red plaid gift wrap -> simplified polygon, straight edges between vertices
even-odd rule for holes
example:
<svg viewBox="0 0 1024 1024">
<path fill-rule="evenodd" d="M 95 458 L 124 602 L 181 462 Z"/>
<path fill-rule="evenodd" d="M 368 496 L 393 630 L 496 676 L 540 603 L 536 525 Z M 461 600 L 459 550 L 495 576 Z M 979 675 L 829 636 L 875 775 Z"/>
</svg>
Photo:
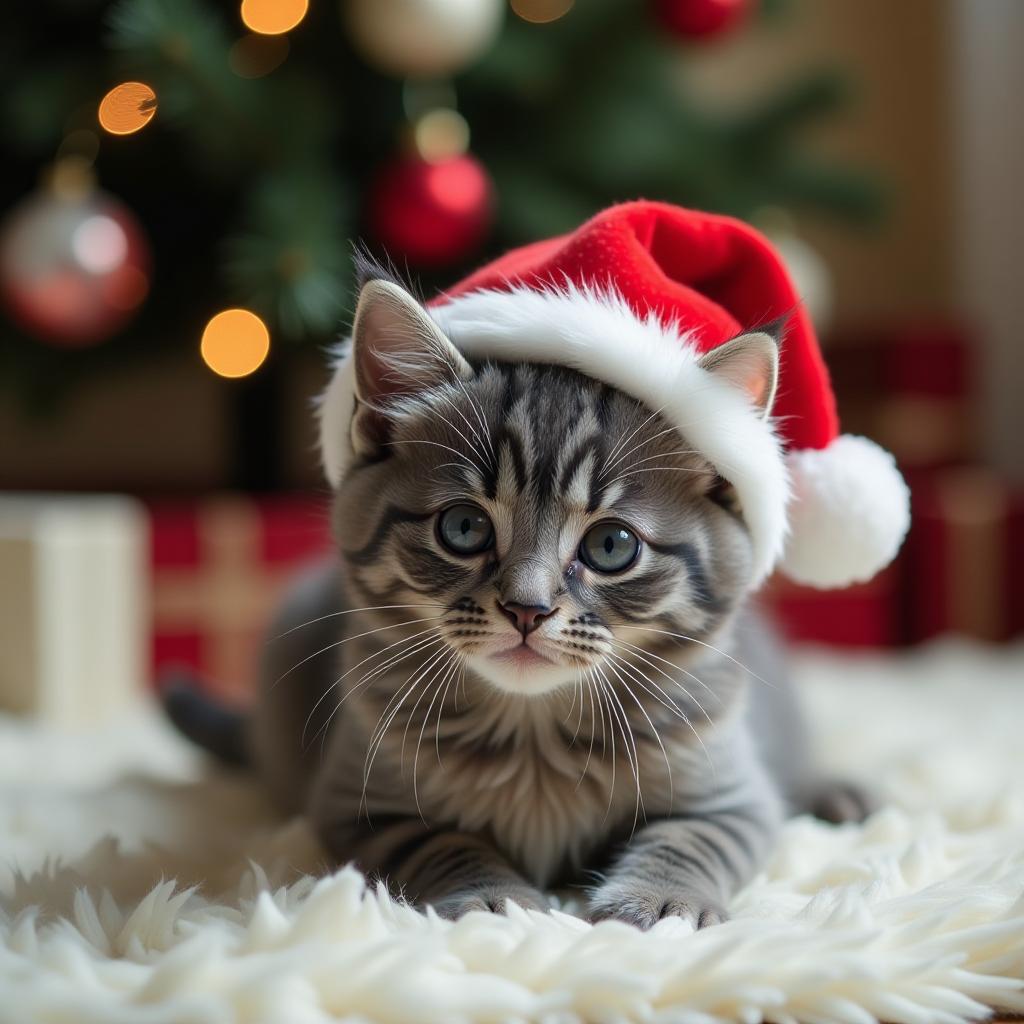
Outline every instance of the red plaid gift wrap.
<svg viewBox="0 0 1024 1024">
<path fill-rule="evenodd" d="M 976 368 L 971 335 L 957 326 L 920 324 L 872 331 L 866 330 L 833 339 L 826 354 L 844 424 L 850 432 L 868 435 L 894 454 L 902 470 L 932 469 L 973 461 L 978 456 L 978 418 L 974 400 L 976 392 Z"/>
<path fill-rule="evenodd" d="M 913 519 L 905 553 L 908 587 L 906 610 L 909 641 L 921 641 L 946 633 L 956 633 L 988 641 L 1003 641 L 1024 633 L 1024 489 L 1011 485 L 984 467 L 962 467 L 912 477 Z"/>
<path fill-rule="evenodd" d="M 328 510 L 323 500 L 301 497 L 250 498 L 239 496 L 219 496 L 195 501 L 151 504 L 152 664 L 155 680 L 171 668 L 190 668 L 220 696 L 242 701 L 252 690 L 259 651 L 265 629 L 289 579 L 304 565 L 329 548 Z"/>
</svg>

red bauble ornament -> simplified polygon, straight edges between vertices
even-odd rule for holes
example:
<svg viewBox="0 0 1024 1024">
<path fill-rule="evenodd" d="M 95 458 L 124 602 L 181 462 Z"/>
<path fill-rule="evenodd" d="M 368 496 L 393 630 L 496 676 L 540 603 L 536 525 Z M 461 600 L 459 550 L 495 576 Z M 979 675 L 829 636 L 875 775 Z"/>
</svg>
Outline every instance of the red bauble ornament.
<svg viewBox="0 0 1024 1024">
<path fill-rule="evenodd" d="M 685 39 L 707 39 L 724 34 L 738 26 L 751 12 L 754 0 L 654 0 L 655 11 L 660 20 L 671 32 Z"/>
<path fill-rule="evenodd" d="M 480 162 L 469 153 L 433 162 L 417 157 L 401 157 L 379 169 L 369 197 L 369 226 L 373 235 L 391 255 L 407 259 L 411 264 L 424 268 L 442 267 L 469 257 L 485 238 L 492 221 L 494 202 L 494 189 L 490 178 Z"/>
<path fill-rule="evenodd" d="M 97 189 L 84 189 L 68 192 L 46 189 L 25 199 L 12 210 L 0 228 L 0 292 L 10 316 L 30 334 L 60 347 L 84 347 L 107 339 L 133 316 L 149 291 L 149 247 L 134 215 L 119 201 Z"/>
</svg>

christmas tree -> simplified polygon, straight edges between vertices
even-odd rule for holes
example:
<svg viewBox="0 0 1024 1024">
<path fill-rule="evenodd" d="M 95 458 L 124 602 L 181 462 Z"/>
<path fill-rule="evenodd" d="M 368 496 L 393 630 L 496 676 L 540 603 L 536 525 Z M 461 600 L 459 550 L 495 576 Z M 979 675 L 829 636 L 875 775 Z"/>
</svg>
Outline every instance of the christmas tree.
<svg viewBox="0 0 1024 1024">
<path fill-rule="evenodd" d="M 706 111 L 679 74 L 692 50 L 743 29 L 751 19 L 799 16 L 795 5 L 744 0 L 373 0 L 114 0 L 48 0 L 20 13 L 4 44 L 0 122 L 12 153 L 9 170 L 13 192 L 25 196 L 0 226 L 0 272 L 5 314 L 0 320 L 0 377 L 34 405 L 49 406 L 89 375 L 163 354 L 194 359 L 199 343 L 208 366 L 223 375 L 269 377 L 292 350 L 330 342 L 351 307 L 350 252 L 356 240 L 392 260 L 429 293 L 488 255 L 528 240 L 568 230 L 611 202 L 644 196 L 755 219 L 767 208 L 817 210 L 853 221 L 874 217 L 879 202 L 871 179 L 816 157 L 800 139 L 805 124 L 838 111 L 847 92 L 835 71 L 797 73 L 788 87 L 737 116 Z"/>
</svg>

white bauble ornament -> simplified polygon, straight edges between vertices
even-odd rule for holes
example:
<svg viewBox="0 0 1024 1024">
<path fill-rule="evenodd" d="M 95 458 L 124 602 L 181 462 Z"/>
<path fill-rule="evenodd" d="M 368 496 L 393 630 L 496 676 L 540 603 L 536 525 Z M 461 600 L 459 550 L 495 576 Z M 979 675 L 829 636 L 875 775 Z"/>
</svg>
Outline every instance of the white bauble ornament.
<svg viewBox="0 0 1024 1024">
<path fill-rule="evenodd" d="M 442 77 L 458 71 L 483 55 L 495 40 L 502 26 L 505 9 L 505 0 L 342 0 L 343 17 L 352 41 L 367 61 L 381 71 L 400 77 Z"/>
</svg>

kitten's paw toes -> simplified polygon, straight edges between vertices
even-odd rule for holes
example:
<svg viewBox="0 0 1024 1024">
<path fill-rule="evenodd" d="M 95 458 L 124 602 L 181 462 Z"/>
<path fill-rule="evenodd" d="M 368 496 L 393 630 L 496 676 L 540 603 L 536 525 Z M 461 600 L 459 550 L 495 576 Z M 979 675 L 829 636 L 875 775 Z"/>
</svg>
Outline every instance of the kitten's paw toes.
<svg viewBox="0 0 1024 1024">
<path fill-rule="evenodd" d="M 856 783 L 843 780 L 826 780 L 811 795 L 807 809 L 817 818 L 835 824 L 864 821 L 878 806 L 878 801 L 872 792 Z"/>
<path fill-rule="evenodd" d="M 456 892 L 429 902 L 438 915 L 449 920 L 456 920 L 468 913 L 478 911 L 497 913 L 506 913 L 510 904 L 514 903 L 522 909 L 545 911 L 550 909 L 548 902 L 544 895 L 538 891 L 526 886 L 507 888 L 494 887 Z"/>
<path fill-rule="evenodd" d="M 646 931 L 663 918 L 678 917 L 687 920 L 698 929 L 721 923 L 729 917 L 724 908 L 714 899 L 696 891 L 667 893 L 657 889 L 634 888 L 612 885 L 598 890 L 591 898 L 589 904 L 590 921 L 618 920 Z"/>
</svg>

